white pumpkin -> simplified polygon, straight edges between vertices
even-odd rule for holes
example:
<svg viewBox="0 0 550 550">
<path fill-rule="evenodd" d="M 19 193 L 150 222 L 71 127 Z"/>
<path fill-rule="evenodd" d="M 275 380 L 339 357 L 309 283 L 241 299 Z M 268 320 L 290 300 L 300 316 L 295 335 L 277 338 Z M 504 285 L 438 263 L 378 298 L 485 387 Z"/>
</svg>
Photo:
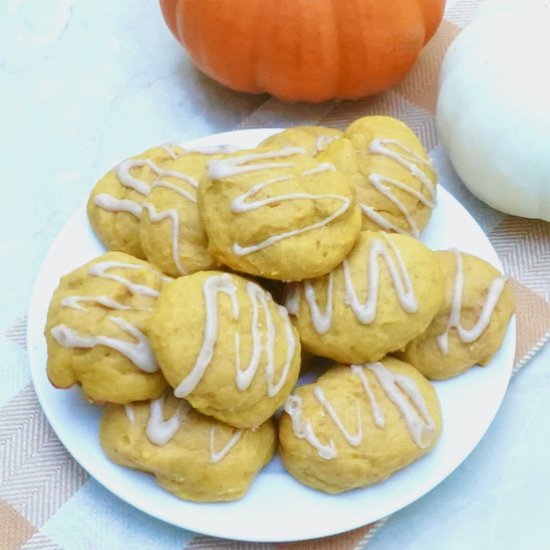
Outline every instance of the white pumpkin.
<svg viewBox="0 0 550 550">
<path fill-rule="evenodd" d="M 442 67 L 436 119 L 439 135 L 458 174 L 469 189 L 479 198 L 493 207 L 511 214 L 550 221 L 550 1 L 532 0 L 487 0 L 472 23 L 458 36 L 447 52 Z"/>
</svg>

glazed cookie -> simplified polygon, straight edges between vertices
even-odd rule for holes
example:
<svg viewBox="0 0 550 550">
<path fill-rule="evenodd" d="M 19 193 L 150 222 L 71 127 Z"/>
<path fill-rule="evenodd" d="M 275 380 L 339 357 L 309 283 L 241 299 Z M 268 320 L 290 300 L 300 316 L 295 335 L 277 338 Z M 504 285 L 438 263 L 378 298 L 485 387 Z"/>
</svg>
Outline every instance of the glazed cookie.
<svg viewBox="0 0 550 550">
<path fill-rule="evenodd" d="M 433 386 L 413 367 L 395 359 L 387 358 L 383 362 L 361 365 L 332 367 L 313 384 L 299 387 L 287 401 L 279 423 L 280 456 L 289 473 L 304 484 L 327 493 L 338 493 L 360 487 L 365 487 L 385 479 L 430 451 L 437 441 L 441 432 L 441 416 L 438 398 Z"/>
<path fill-rule="evenodd" d="M 354 122 L 346 131 L 344 140 L 337 140 L 318 156 L 318 160 L 334 164 L 339 170 L 352 176 L 354 183 L 356 198 L 360 204 L 363 215 L 363 229 L 380 230 L 405 234 L 418 237 L 428 222 L 435 204 L 436 192 L 436 174 L 422 145 L 412 130 L 402 122 L 390 117 L 373 116 L 362 118 Z"/>
<path fill-rule="evenodd" d="M 440 263 L 445 278 L 445 299 L 442 309 L 425 332 L 409 343 L 401 357 L 416 367 L 422 374 L 433 379 L 445 379 L 462 373 L 476 364 L 486 365 L 501 346 L 510 320 L 514 310 L 514 301 L 512 289 L 506 278 L 488 263 L 472 255 L 456 251 L 442 251 L 435 253 Z"/>
<path fill-rule="evenodd" d="M 238 276 L 214 271 L 197 273 L 179 279 L 165 287 L 158 301 L 147 332 L 163 373 L 178 397 L 184 397 L 199 411 L 239 428 L 257 427 L 268 419 L 282 405 L 296 383 L 300 367 L 300 346 L 297 332 L 290 322 L 286 309 L 274 302 L 270 294 L 255 283 Z"/>
<path fill-rule="evenodd" d="M 141 402 L 124 406 L 116 405 L 108 406 L 101 421 L 100 440 L 104 451 L 111 460 L 121 465 L 154 474 L 160 486 L 182 499 L 200 502 L 235 501 L 243 496 L 262 467 L 270 461 L 276 448 L 276 429 L 273 420 L 269 420 L 253 431 L 233 428 L 210 417 L 202 415 L 191 409 L 185 401 L 169 396 L 166 400 L 162 397 L 150 402 Z"/>
<path fill-rule="evenodd" d="M 300 126 L 284 130 L 268 138 L 261 143 L 260 147 L 278 148 L 297 147 L 304 149 L 308 155 L 315 156 L 326 149 L 332 142 L 343 137 L 344 133 L 339 130 L 317 126 Z"/>
<path fill-rule="evenodd" d="M 110 171 L 97 182 L 92 191 L 88 201 L 87 208 L 88 217 L 95 232 L 108 249 L 125 252 L 138 258 L 145 258 L 140 242 L 139 227 L 142 208 L 141 203 L 148 194 L 153 183 L 163 173 L 162 167 L 167 161 L 174 160 L 180 152 L 180 148 L 168 146 L 152 148 L 136 156 L 126 160 Z"/>
<path fill-rule="evenodd" d="M 59 388 L 69 388 L 78 382 L 89 401 L 121 403 L 158 397 L 166 388 L 167 384 L 159 369 L 148 340 L 143 330 L 166 278 L 149 264 L 121 252 L 109 252 L 77 269 L 62 278 L 50 304 L 45 332 L 48 351 L 47 373 L 52 384 Z"/>
<path fill-rule="evenodd" d="M 178 276 L 214 267 L 215 263 L 207 251 L 207 238 L 199 218 L 197 206 L 197 187 L 205 172 L 206 162 L 213 156 L 205 152 L 185 150 L 176 146 L 167 146 L 147 151 L 142 155 L 123 162 L 95 185 L 88 203 L 88 214 L 95 231 L 108 248 L 127 252 L 138 257 L 143 257 L 168 275 Z M 221 148 L 211 149 L 212 153 L 225 151 Z"/>
<path fill-rule="evenodd" d="M 304 149 L 297 147 L 282 148 L 261 148 L 233 154 L 209 162 L 207 178 L 201 182 L 199 193 L 199 206 L 201 217 L 209 239 L 209 252 L 222 263 L 235 270 L 271 279 L 296 280 L 328 273 L 341 262 L 356 240 L 360 229 L 361 217 L 358 205 L 354 204 L 350 178 L 336 171 L 332 164 L 318 162 L 306 154 Z"/>
<path fill-rule="evenodd" d="M 382 232 L 362 231 L 356 245 L 344 262 L 328 275 L 288 286 L 286 298 L 286 306 L 290 313 L 296 316 L 296 322 L 303 345 L 311 353 L 345 363 L 359 363 L 379 360 L 390 352 L 403 349 L 407 343 L 424 332 L 440 309 L 443 301 L 443 278 L 437 257 L 419 241 L 409 236 Z"/>
</svg>

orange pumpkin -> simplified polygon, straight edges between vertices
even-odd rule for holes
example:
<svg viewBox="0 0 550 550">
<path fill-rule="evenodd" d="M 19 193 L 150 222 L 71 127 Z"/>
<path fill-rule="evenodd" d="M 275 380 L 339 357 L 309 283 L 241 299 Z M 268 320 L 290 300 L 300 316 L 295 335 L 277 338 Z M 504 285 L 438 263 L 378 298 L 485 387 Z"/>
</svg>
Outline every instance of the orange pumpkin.
<svg viewBox="0 0 550 550">
<path fill-rule="evenodd" d="M 394 86 L 412 66 L 422 48 L 434 33 L 442 17 L 445 0 L 160 0 L 165 20 L 174 35 L 186 48 L 198 68 L 217 81 L 236 90 L 254 93 L 267 92 L 281 99 L 317 102 L 330 99 L 355 99 L 380 92 Z"/>
</svg>

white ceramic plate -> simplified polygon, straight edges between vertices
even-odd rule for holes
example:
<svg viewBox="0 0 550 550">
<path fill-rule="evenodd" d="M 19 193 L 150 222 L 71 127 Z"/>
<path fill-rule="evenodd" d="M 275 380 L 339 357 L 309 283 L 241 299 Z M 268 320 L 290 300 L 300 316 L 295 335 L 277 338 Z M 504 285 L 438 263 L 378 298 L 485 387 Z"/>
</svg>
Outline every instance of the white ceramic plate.
<svg viewBox="0 0 550 550">
<path fill-rule="evenodd" d="M 374 486 L 332 497 L 305 487 L 286 474 L 277 457 L 260 474 L 245 497 L 236 503 L 198 504 L 181 501 L 158 487 L 152 476 L 115 465 L 103 455 L 98 438 L 100 408 L 84 402 L 78 389 L 56 390 L 48 382 L 45 369 L 47 354 L 43 333 L 49 301 L 62 275 L 105 251 L 93 233 L 87 219 L 85 209 L 81 208 L 73 215 L 54 242 L 38 275 L 30 308 L 28 334 L 30 362 L 35 389 L 46 416 L 65 447 L 92 476 L 119 497 L 142 511 L 175 525 L 213 536 L 252 541 L 289 541 L 327 536 L 362 526 L 386 516 L 413 502 L 433 488 L 454 470 L 475 447 L 491 423 L 503 398 L 512 369 L 515 346 L 515 320 L 510 325 L 503 347 L 486 368 L 475 368 L 455 379 L 435 383 L 441 403 L 444 423 L 443 435 L 433 452 L 385 481 Z M 439 203 L 421 240 L 434 249 L 444 249 L 454 246 L 483 258 L 502 270 L 501 265 L 488 239 L 474 220 L 448 192 L 439 186 Z M 274 130 L 246 130 L 205 137 L 185 144 L 192 147 L 225 144 L 250 147 L 272 134 Z"/>
</svg>

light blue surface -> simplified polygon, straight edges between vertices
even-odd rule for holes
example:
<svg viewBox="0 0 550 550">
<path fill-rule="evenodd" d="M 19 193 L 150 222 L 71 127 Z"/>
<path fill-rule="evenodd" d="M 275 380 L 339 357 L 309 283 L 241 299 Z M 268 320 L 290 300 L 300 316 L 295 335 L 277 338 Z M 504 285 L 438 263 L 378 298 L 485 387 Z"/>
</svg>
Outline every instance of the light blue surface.
<svg viewBox="0 0 550 550">
<path fill-rule="evenodd" d="M 4 204 L 0 218 L 0 406 L 30 381 L 24 352 L 5 334 L 25 317 L 35 276 L 50 244 L 69 216 L 84 200 L 93 182 L 120 159 L 160 142 L 177 141 L 234 128 L 265 100 L 229 92 L 196 73 L 164 26 L 155 0 L 100 2 L 96 0 L 6 0 L 0 10 L 0 184 Z M 393 516 L 369 545 L 369 549 L 435 550 L 550 549 L 549 513 L 550 509 L 550 347 L 546 347 L 512 382 L 501 410 L 482 443 L 455 473 L 422 499 Z M 183 546 L 188 534 L 137 512 L 90 480 L 42 529 L 63 548 L 82 548 L 80 537 L 94 534 L 95 548 L 173 548 Z M 485 227 L 491 227 L 500 215 L 480 209 L 476 214 Z"/>
<path fill-rule="evenodd" d="M 43 533 L 65 550 L 81 550 L 86 548 L 101 549 L 120 549 L 143 550 L 161 549 L 166 550 L 180 550 L 194 534 L 162 522 L 144 514 L 123 502 L 93 480 L 88 480 L 71 499 L 67 501 L 41 529 Z"/>
<path fill-rule="evenodd" d="M 524 548 L 528 550 L 544 550 L 550 548 L 549 514 L 550 508 L 550 432 L 548 425 L 550 417 L 550 347 L 546 346 L 530 364 L 513 379 L 500 410 L 489 431 L 469 458 L 446 480 L 425 497 L 392 516 L 368 546 L 369 550 L 405 549 L 410 550 L 502 550 Z"/>
</svg>

